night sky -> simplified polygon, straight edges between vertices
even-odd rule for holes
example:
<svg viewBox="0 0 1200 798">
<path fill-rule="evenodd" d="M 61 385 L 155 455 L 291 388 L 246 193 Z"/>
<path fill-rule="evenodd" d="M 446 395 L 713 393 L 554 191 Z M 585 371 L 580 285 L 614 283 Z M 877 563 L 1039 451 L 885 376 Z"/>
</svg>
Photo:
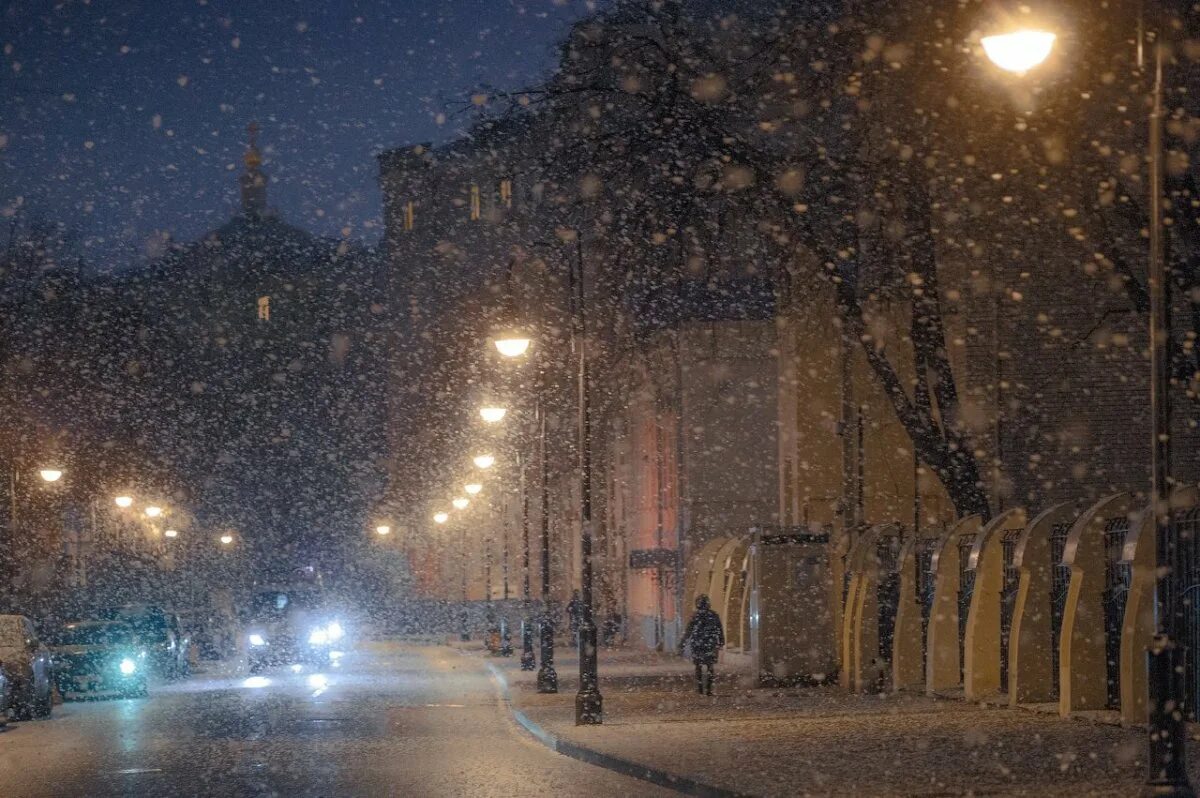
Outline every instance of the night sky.
<svg viewBox="0 0 1200 798">
<path fill-rule="evenodd" d="M 268 201 L 286 220 L 318 233 L 375 242 L 381 229 L 375 154 L 412 141 L 443 141 L 461 134 L 465 118 L 447 107 L 482 85 L 515 88 L 528 85 L 553 69 L 556 45 L 571 24 L 593 5 L 582 0 L 232 0 L 87 0 L 72 2 L 12 2 L 4 5 L 0 26 L 4 54 L 0 86 L 0 214 L 61 222 L 81 236 L 87 261 L 102 270 L 127 268 L 160 251 L 163 232 L 187 241 L 227 220 L 237 206 L 237 179 L 249 121 L 258 120 L 270 184 Z"/>
</svg>

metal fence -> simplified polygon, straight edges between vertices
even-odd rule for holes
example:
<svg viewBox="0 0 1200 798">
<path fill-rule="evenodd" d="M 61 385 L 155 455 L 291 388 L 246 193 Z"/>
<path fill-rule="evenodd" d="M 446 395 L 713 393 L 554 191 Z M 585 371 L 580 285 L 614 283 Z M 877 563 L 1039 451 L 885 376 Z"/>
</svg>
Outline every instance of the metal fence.
<svg viewBox="0 0 1200 798">
<path fill-rule="evenodd" d="M 965 672 L 965 634 L 972 594 L 974 589 L 976 570 L 969 568 L 969 557 L 978 534 L 973 533 L 960 535 L 957 542 L 959 557 L 958 627 L 958 638 L 960 673 L 960 680 Z"/>
<path fill-rule="evenodd" d="M 922 662 L 926 662 L 928 645 L 928 627 L 934 604 L 936 581 L 936 575 L 933 570 L 933 558 L 939 541 L 935 539 L 918 539 L 915 552 L 916 584 L 917 597 L 920 603 L 921 625 Z"/>
<path fill-rule="evenodd" d="M 1019 570 L 1015 563 L 1015 554 L 1023 528 L 1003 529 L 1000 540 L 1002 548 L 1003 562 L 1000 616 L 1000 676 L 1001 690 L 1007 692 L 1008 688 L 1010 637 L 1020 579 Z"/>
<path fill-rule="evenodd" d="M 1120 708 L 1120 639 L 1131 578 L 1131 565 L 1121 563 L 1124 543 L 1129 529 L 1129 520 L 1126 515 L 1108 520 L 1104 528 L 1105 566 L 1105 580 L 1103 596 L 1103 605 L 1107 691 L 1107 705 L 1111 708 Z"/>
<path fill-rule="evenodd" d="M 1185 658 L 1187 696 L 1186 703 L 1188 717 L 1194 721 L 1200 717 L 1200 668 L 1196 667 L 1200 659 L 1200 508 L 1192 508 L 1176 513 L 1173 520 L 1176 528 L 1178 543 L 1179 583 L 1181 587 L 1179 606 L 1181 614 L 1180 644 L 1184 647 Z"/>
<path fill-rule="evenodd" d="M 1049 534 L 1050 556 L 1050 602 L 1052 678 L 1055 694 L 1060 690 L 1060 640 L 1067 598 L 1069 592 L 1071 568 L 1063 562 L 1066 544 L 1072 523 L 1064 522 L 1053 526 Z"/>
<path fill-rule="evenodd" d="M 878 565 L 877 603 L 878 607 L 878 640 L 880 661 L 891 662 L 892 655 L 896 618 L 900 595 L 899 551 L 902 539 L 897 535 L 881 535 L 876 544 L 876 554 Z"/>
</svg>

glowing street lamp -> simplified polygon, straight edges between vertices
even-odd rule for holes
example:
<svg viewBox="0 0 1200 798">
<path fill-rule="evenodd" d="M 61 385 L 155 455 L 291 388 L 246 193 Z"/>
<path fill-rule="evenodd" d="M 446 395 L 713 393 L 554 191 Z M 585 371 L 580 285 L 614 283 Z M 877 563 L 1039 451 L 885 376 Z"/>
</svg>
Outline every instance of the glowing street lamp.
<svg viewBox="0 0 1200 798">
<path fill-rule="evenodd" d="M 114 501 L 117 507 L 124 509 L 131 507 L 133 503 L 133 497 L 126 495 L 120 495 L 115 497 Z"/>
<path fill-rule="evenodd" d="M 476 467 L 482 470 L 485 470 L 491 467 L 495 462 L 495 457 L 490 454 L 481 454 L 473 457 L 473 462 Z"/>
<path fill-rule="evenodd" d="M 1012 32 L 986 36 L 980 40 L 984 51 L 990 61 L 1001 69 L 1018 74 L 1023 74 L 1042 64 L 1052 52 L 1057 36 L 1051 32 L 1039 30 L 1018 30 Z"/>
<path fill-rule="evenodd" d="M 469 504 L 469 500 L 460 496 L 459 498 L 455 498 L 452 502 L 453 507 L 458 510 L 464 510 Z"/>
<path fill-rule="evenodd" d="M 232 535 L 228 533 L 225 533 L 220 536 L 219 540 L 222 545 L 230 545 L 234 539 Z"/>
<path fill-rule="evenodd" d="M 528 350 L 531 344 L 531 339 L 523 336 L 515 332 L 508 332 L 496 337 L 494 344 L 499 353 L 503 356 L 509 358 L 516 358 L 525 354 Z"/>
<path fill-rule="evenodd" d="M 445 512 L 438 512 L 434 514 L 433 519 L 437 524 L 445 524 L 449 518 L 449 514 Z"/>
<path fill-rule="evenodd" d="M 480 408 L 479 412 L 481 417 L 485 423 L 493 424 L 501 421 L 505 418 L 507 411 L 505 407 L 491 406 L 485 406 Z"/>
<path fill-rule="evenodd" d="M 160 506 L 150 505 L 145 508 L 144 512 L 147 517 L 152 518 L 156 518 L 162 515 L 163 510 Z"/>
<path fill-rule="evenodd" d="M 54 468 L 44 468 L 39 471 L 41 478 L 48 483 L 53 483 L 61 479 L 64 473 L 62 470 Z"/>
<path fill-rule="evenodd" d="M 378 525 L 374 530 L 381 536 L 385 536 L 390 534 L 391 530 L 390 526 L 386 525 Z"/>
<path fill-rule="evenodd" d="M 176 538 L 178 535 L 178 531 L 174 529 L 168 529 L 164 531 L 164 536 L 167 538 Z"/>
<path fill-rule="evenodd" d="M 479 483 L 470 483 L 463 486 L 466 493 L 472 496 L 478 494 L 482 491 L 483 486 Z"/>
</svg>

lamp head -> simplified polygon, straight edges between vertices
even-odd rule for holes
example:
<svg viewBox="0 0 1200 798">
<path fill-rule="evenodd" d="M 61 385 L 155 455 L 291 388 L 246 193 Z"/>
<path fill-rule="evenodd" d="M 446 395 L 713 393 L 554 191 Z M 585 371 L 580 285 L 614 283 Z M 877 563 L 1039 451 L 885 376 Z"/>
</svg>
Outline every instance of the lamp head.
<svg viewBox="0 0 1200 798">
<path fill-rule="evenodd" d="M 1044 30 L 1020 29 L 1008 32 L 985 36 L 981 40 L 984 51 L 990 61 L 999 68 L 1019 75 L 1024 74 L 1045 62 L 1051 53 L 1057 38 L 1056 34 Z"/>
<path fill-rule="evenodd" d="M 508 332 L 497 336 L 494 340 L 494 344 L 499 353 L 506 358 L 515 358 L 520 357 L 527 352 L 531 344 L 531 339 L 516 332 Z"/>
<path fill-rule="evenodd" d="M 484 422 L 491 424 L 497 423 L 501 421 L 505 418 L 507 412 L 507 408 L 496 406 L 485 406 L 480 408 L 479 413 Z"/>
</svg>

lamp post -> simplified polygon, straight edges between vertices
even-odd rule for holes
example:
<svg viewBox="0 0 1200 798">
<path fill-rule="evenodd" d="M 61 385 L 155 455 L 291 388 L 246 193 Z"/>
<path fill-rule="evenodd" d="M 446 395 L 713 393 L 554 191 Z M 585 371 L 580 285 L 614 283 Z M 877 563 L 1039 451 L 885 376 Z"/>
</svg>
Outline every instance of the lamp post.
<svg viewBox="0 0 1200 798">
<path fill-rule="evenodd" d="M 458 522 L 460 533 L 461 587 L 460 640 L 464 642 L 470 640 L 469 627 L 468 598 L 468 569 L 467 530 L 466 523 L 459 517 Z M 469 500 L 463 497 L 457 497 L 451 502 L 454 509 L 461 512 L 469 506 Z"/>
<path fill-rule="evenodd" d="M 538 428 L 541 469 L 541 555 L 540 560 L 542 615 L 539 631 L 540 667 L 534 654 L 531 585 L 531 548 L 527 464 L 520 454 L 517 459 L 520 476 L 522 514 L 523 613 L 521 669 L 526 671 L 538 668 L 537 687 L 538 693 L 557 693 L 557 675 L 554 665 L 553 639 L 554 635 L 553 619 L 550 612 L 550 572 L 548 504 L 548 466 L 546 461 L 545 426 L 542 407 L 540 375 L 534 374 L 534 421 Z M 493 341 L 498 352 L 505 357 L 511 359 L 523 357 L 530 348 L 531 340 L 524 331 L 513 328 L 497 336 Z"/>
<path fill-rule="evenodd" d="M 539 693 L 558 693 L 557 673 L 554 664 L 554 631 L 555 621 L 551 608 L 550 532 L 549 525 L 549 467 L 547 455 L 546 413 L 539 396 L 537 417 L 540 445 L 540 528 L 541 548 L 540 555 L 542 618 L 539 634 L 540 662 L 537 677 L 537 689 Z"/>
<path fill-rule="evenodd" d="M 1177 529 L 1173 525 L 1171 502 L 1171 418 L 1168 346 L 1171 326 L 1167 276 L 1164 259 L 1163 168 L 1163 26 L 1159 26 L 1154 39 L 1154 59 L 1148 123 L 1149 217 L 1148 281 L 1150 300 L 1149 338 L 1151 354 L 1150 407 L 1152 422 L 1151 463 L 1151 498 L 1156 530 L 1156 588 L 1155 609 L 1156 633 L 1148 652 L 1148 757 L 1145 795 L 1191 798 L 1195 795 L 1187 776 L 1185 707 L 1185 653 L 1179 645 L 1179 573 Z M 1051 32 L 1022 30 L 983 38 L 982 42 L 987 57 L 1002 69 L 1021 75 L 1042 63 L 1049 56 L 1056 37 Z M 1139 66 L 1141 59 L 1142 23 L 1139 19 Z"/>
<path fill-rule="evenodd" d="M 579 686 L 575 702 L 575 725 L 597 725 L 603 722 L 602 696 L 599 689 L 597 650 L 597 630 L 593 613 L 592 514 L 592 472 L 590 382 L 588 368 L 585 276 L 581 232 L 575 229 L 575 269 L 569 268 L 568 282 L 574 296 L 574 326 L 578 356 L 578 414 L 580 473 L 581 594 L 582 614 L 579 625 Z"/>
</svg>

